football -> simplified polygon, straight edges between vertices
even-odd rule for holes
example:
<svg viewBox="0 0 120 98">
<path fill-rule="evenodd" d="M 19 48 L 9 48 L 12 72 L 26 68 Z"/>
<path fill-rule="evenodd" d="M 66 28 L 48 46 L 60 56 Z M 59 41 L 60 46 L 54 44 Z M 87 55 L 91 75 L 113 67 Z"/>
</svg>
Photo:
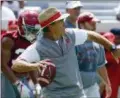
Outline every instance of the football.
<svg viewBox="0 0 120 98">
<path fill-rule="evenodd" d="M 41 87 L 45 87 L 50 84 L 53 80 L 56 74 L 56 69 L 55 65 L 51 62 L 53 64 L 45 65 L 45 66 L 41 71 L 41 73 L 40 73 L 38 78 L 37 79 L 39 82 L 41 86 Z"/>
</svg>

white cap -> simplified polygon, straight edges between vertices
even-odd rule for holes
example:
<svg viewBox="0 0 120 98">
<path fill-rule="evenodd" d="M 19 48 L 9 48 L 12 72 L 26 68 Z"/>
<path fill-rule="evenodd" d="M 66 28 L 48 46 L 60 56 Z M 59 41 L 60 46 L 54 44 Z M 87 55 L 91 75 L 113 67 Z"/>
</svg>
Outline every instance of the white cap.
<svg viewBox="0 0 120 98">
<path fill-rule="evenodd" d="M 78 7 L 83 7 L 82 3 L 79 1 L 67 1 L 66 4 L 66 9 L 72 9 Z"/>
</svg>

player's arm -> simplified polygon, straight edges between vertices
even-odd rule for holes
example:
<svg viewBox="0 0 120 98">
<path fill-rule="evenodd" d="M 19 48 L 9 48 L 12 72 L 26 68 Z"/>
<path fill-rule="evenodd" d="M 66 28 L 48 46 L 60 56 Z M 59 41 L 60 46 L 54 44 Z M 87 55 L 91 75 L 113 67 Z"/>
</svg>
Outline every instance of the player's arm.
<svg viewBox="0 0 120 98">
<path fill-rule="evenodd" d="M 99 74 L 101 78 L 102 82 L 100 83 L 104 83 L 106 92 L 106 98 L 110 97 L 112 92 L 111 85 L 107 72 L 106 68 L 107 67 L 104 66 L 100 67 L 97 71 Z"/>
<path fill-rule="evenodd" d="M 32 45 L 28 47 L 17 59 L 13 61 L 12 69 L 17 72 L 28 72 L 33 71 L 39 69 L 40 63 L 39 64 L 40 58 L 37 52 L 37 51 L 34 46 L 35 45 Z M 30 63 L 33 62 L 35 63 Z"/>
<path fill-rule="evenodd" d="M 104 88 L 102 87 L 105 87 L 106 93 L 106 97 L 110 97 L 112 92 L 111 85 L 107 72 L 105 65 L 107 63 L 105 55 L 105 52 L 103 47 L 99 47 L 100 51 L 98 52 L 98 56 L 99 60 L 97 65 L 98 65 L 97 71 L 102 81 L 99 82 L 101 82 L 99 86 L 103 88 L 100 88 L 100 93 L 102 93 L 102 91 Z M 102 86 L 102 84 L 103 82 L 105 86 Z"/>
<path fill-rule="evenodd" d="M 113 55 L 118 62 L 118 59 L 116 58 L 120 57 L 120 48 L 116 48 L 115 45 L 101 35 L 93 31 L 83 30 L 76 30 L 75 33 L 75 39 L 76 39 L 75 43 L 76 45 L 83 44 L 86 40 L 90 40 L 100 44 L 104 46 L 105 48 L 113 53 Z"/>
<path fill-rule="evenodd" d="M 97 72 L 98 72 L 102 79 L 104 84 L 110 86 L 111 86 L 111 85 L 107 72 L 105 65 L 103 66 L 99 68 L 98 68 Z"/>
<path fill-rule="evenodd" d="M 40 65 L 39 63 L 31 63 L 19 58 L 13 61 L 12 69 L 14 70 L 14 71 L 22 73 L 23 72 L 28 72 L 36 70 L 38 70 Z"/>
<path fill-rule="evenodd" d="M 9 80 L 13 83 L 15 83 L 18 79 L 17 78 L 11 69 L 9 68 L 8 63 L 10 59 L 11 55 L 11 51 L 14 44 L 13 40 L 7 37 L 4 37 L 1 42 L 1 56 L 2 54 L 1 58 L 2 56 L 1 61 L 1 69 L 2 71 Z"/>
<path fill-rule="evenodd" d="M 112 47 L 114 44 L 112 43 L 108 40 L 99 34 L 93 31 L 87 31 L 88 35 L 88 38 L 86 39 L 94 41 L 104 46 L 107 50 L 111 51 Z"/>
<path fill-rule="evenodd" d="M 75 36 L 76 40 L 75 44 L 77 45 L 82 44 L 87 40 L 90 40 L 98 43 L 102 45 L 108 50 L 110 50 L 113 44 L 105 38 L 99 34 L 93 31 L 83 30 L 77 30 L 76 28 L 75 32 Z"/>
<path fill-rule="evenodd" d="M 38 70 L 40 73 L 40 68 L 45 67 L 44 65 L 46 65 L 53 64 L 47 61 L 51 61 L 49 59 L 41 60 L 39 55 L 35 47 L 36 47 L 35 44 L 33 44 L 27 48 L 17 59 L 13 61 L 12 69 L 17 72 L 28 72 Z"/>
<path fill-rule="evenodd" d="M 99 75 L 100 75 L 102 80 L 103 80 L 104 84 L 107 85 L 111 86 L 109 78 L 107 72 L 105 64 L 107 63 L 107 60 L 106 60 L 104 48 L 101 46 L 99 47 L 100 51 L 98 53 L 98 57 L 99 61 L 97 63 L 97 71 Z"/>
<path fill-rule="evenodd" d="M 35 85 L 34 92 L 35 90 L 35 95 L 38 94 L 36 95 L 40 94 L 40 90 L 41 88 L 40 84 L 39 84 L 37 79 L 38 75 L 37 76 L 36 72 L 40 72 L 37 74 L 41 73 L 40 67 L 41 69 L 41 67 L 45 67 L 45 65 L 49 65 L 53 64 L 47 61 L 51 61 L 47 59 L 45 60 L 40 61 L 40 57 L 37 52 L 35 47 L 33 46 L 35 45 L 32 45 L 30 46 L 16 59 L 13 63 L 12 69 L 17 72 L 29 72 L 32 80 Z M 37 63 L 32 63 L 35 62 Z M 39 71 L 36 71 L 37 70 Z"/>
<path fill-rule="evenodd" d="M 120 58 L 120 47 L 115 46 L 115 45 L 105 38 L 99 34 L 95 32 L 91 31 L 86 32 L 88 33 L 88 40 L 91 40 L 96 42 L 102 45 L 109 51 L 111 51 L 111 53 L 112 53 L 114 58 L 117 62 L 118 63 L 119 63 L 119 59 L 117 58 Z"/>
</svg>

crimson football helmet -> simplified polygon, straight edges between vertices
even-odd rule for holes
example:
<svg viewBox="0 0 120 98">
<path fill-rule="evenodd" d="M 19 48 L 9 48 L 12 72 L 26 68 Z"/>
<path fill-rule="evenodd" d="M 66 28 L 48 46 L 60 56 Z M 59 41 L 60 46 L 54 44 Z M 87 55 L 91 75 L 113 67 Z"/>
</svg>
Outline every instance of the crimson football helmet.
<svg viewBox="0 0 120 98">
<path fill-rule="evenodd" d="M 115 35 L 110 32 L 101 32 L 101 36 L 102 35 L 111 42 L 114 43 L 115 39 Z"/>
<path fill-rule="evenodd" d="M 35 40 L 38 33 L 40 29 L 40 26 L 38 20 L 38 15 L 39 15 L 38 11 L 30 10 L 24 10 L 26 11 L 22 11 L 19 15 L 18 18 L 18 22 L 19 34 L 26 39 L 31 42 Z"/>
</svg>

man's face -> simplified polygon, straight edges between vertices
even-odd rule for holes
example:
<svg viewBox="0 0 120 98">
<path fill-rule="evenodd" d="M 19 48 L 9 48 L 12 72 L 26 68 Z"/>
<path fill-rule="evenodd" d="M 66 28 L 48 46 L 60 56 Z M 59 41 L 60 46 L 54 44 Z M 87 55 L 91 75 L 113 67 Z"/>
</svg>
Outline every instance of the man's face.
<svg viewBox="0 0 120 98">
<path fill-rule="evenodd" d="M 85 22 L 84 24 L 84 28 L 88 30 L 95 31 L 96 31 L 96 22 L 94 21 L 88 21 L 90 22 Z"/>
<path fill-rule="evenodd" d="M 52 23 L 49 27 L 51 35 L 54 40 L 57 40 L 64 35 L 65 31 L 64 21 L 63 20 L 59 20 L 59 21 Z"/>
<path fill-rule="evenodd" d="M 69 9 L 66 11 L 71 15 L 69 16 L 75 19 L 77 19 L 77 17 L 78 17 L 80 13 L 80 9 L 82 8 L 79 7 L 75 7 L 77 8 Z"/>
</svg>

